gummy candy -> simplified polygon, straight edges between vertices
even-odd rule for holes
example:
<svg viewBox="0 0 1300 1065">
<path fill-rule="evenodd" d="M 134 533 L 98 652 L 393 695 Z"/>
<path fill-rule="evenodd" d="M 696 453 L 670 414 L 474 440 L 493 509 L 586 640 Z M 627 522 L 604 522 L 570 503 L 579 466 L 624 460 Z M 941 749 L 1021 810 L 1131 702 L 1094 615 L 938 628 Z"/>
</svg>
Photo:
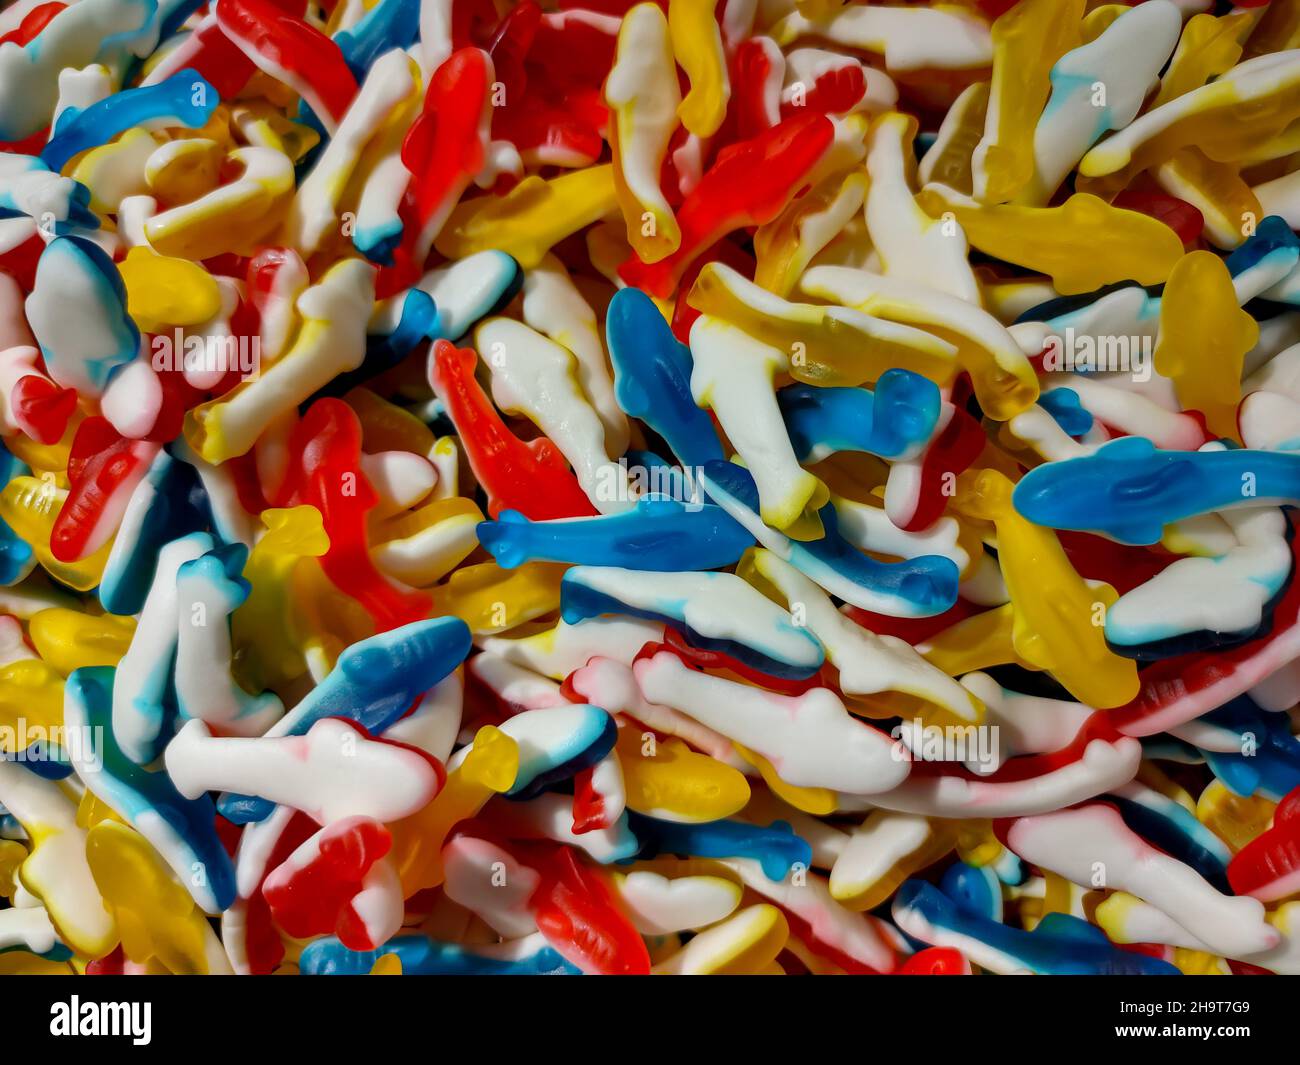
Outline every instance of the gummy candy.
<svg viewBox="0 0 1300 1065">
<path fill-rule="evenodd" d="M 1293 0 L 856 2 L 833 0 L 422 0 L 21 0 L 0 14 L 0 972 L 112 974 L 1293 974 L 1299 972 L 1300 613 L 1294 509 L 1300 502 L 1300 18 Z"/>
</svg>

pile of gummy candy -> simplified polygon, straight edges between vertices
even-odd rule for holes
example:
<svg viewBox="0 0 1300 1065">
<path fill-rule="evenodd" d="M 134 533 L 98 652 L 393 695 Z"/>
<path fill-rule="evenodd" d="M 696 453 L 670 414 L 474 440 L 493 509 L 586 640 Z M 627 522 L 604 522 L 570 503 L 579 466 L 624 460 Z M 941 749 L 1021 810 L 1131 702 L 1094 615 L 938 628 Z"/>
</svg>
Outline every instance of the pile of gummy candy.
<svg viewBox="0 0 1300 1065">
<path fill-rule="evenodd" d="M 1300 0 L 958 0 L 945 4 L 762 0 L 16 0 L 0 19 L 0 973 L 1300 974 L 1300 589 L 1291 509 L 1300 493 Z"/>
</svg>

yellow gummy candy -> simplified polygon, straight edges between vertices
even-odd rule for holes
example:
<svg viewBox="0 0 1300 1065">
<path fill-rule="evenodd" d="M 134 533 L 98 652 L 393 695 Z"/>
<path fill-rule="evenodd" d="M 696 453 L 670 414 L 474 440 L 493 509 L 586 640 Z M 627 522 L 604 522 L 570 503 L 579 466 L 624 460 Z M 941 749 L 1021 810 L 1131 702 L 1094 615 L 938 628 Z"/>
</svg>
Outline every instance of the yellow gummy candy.
<svg viewBox="0 0 1300 1065">
<path fill-rule="evenodd" d="M 88 591 L 99 584 L 112 546 L 112 539 L 88 557 L 72 563 L 62 562 L 54 557 L 49 546 L 54 523 L 68 495 L 67 489 L 38 477 L 20 476 L 11 480 L 0 493 L 0 517 L 31 547 L 38 562 L 52 577 L 78 591 Z"/>
<path fill-rule="evenodd" d="M 399 955 L 392 953 L 382 955 L 375 961 L 368 975 L 399 976 L 403 974 L 402 964 Z"/>
<path fill-rule="evenodd" d="M 1107 3 L 1097 7 L 1093 7 L 1084 17 L 1081 27 L 1081 44 L 1091 43 L 1103 34 L 1118 18 L 1129 10 L 1129 5 L 1122 3 Z"/>
<path fill-rule="evenodd" d="M 366 325 L 374 304 L 375 267 L 357 258 L 342 258 L 327 269 L 317 282 L 297 296 L 294 306 L 302 319 L 291 346 L 258 376 L 246 377 L 230 391 L 193 407 L 185 414 L 184 429 L 187 444 L 207 462 L 218 464 L 250 451 L 268 428 L 282 423 L 295 407 L 341 373 L 356 369 L 364 359 Z"/>
<path fill-rule="evenodd" d="M 795 0 L 795 6 L 799 13 L 806 18 L 814 21 L 832 16 L 840 11 L 846 4 L 847 0 Z"/>
<path fill-rule="evenodd" d="M 886 830 L 891 824 L 905 824 L 919 835 L 914 845 L 884 869 L 878 868 L 880 863 L 868 866 L 868 871 L 874 875 L 860 881 L 849 881 L 842 875 L 838 877 L 833 869 L 829 884 L 830 893 L 842 906 L 855 911 L 871 910 L 888 900 L 906 880 L 938 861 L 953 850 L 957 844 L 958 834 L 955 823 L 936 818 L 923 818 L 884 811 L 875 811 L 866 818 L 858 832 L 868 834 L 878 830 Z M 892 857 L 898 850 L 891 849 L 887 853 Z"/>
<path fill-rule="evenodd" d="M 1186 255 L 1172 271 L 1161 302 L 1160 329 L 1154 355 L 1155 370 L 1173 381 L 1182 408 L 1204 412 L 1209 429 L 1218 436 L 1237 438 L 1236 411 L 1241 398 L 1241 381 L 1244 356 L 1259 340 L 1259 325 L 1238 303 L 1231 275 L 1222 259 L 1210 251 L 1194 251 Z"/>
<path fill-rule="evenodd" d="M 616 749 L 624 780 L 628 807 L 645 815 L 671 821 L 691 823 L 712 821 L 728 817 L 743 809 L 750 799 L 750 789 L 743 773 L 706 755 L 695 752 L 677 739 L 654 740 L 627 726 L 619 730 Z"/>
<path fill-rule="evenodd" d="M 69 484 L 66 472 L 72 444 L 77 429 L 86 416 L 85 412 L 79 407 L 73 411 L 63 437 L 54 444 L 42 444 L 20 433 L 5 439 L 5 447 L 40 476 L 65 489 Z"/>
<path fill-rule="evenodd" d="M 1164 190 L 1191 203 L 1202 212 L 1207 239 L 1217 247 L 1231 250 L 1245 241 L 1247 227 L 1243 224 L 1247 219 L 1257 220 L 1265 216 L 1258 197 L 1241 177 L 1240 166 L 1214 162 L 1193 146 L 1178 152 L 1156 170 L 1157 181 Z"/>
<path fill-rule="evenodd" d="M 774 392 L 776 377 L 790 370 L 791 361 L 781 349 L 763 342 L 734 325 L 706 314 L 700 316 L 692 327 L 691 340 L 694 365 L 690 386 L 697 406 L 711 408 L 739 459 L 754 472 L 763 521 L 797 539 L 818 539 L 823 533 L 817 513 L 828 500 L 827 488 L 799 464 L 788 436 Z"/>
<path fill-rule="evenodd" d="M 815 816 L 828 816 L 836 811 L 838 804 L 836 793 L 826 788 L 797 786 L 788 783 L 781 778 L 770 761 L 759 754 L 733 741 L 733 746 L 738 755 L 757 769 L 770 790 L 779 798 L 793 808 Z"/>
<path fill-rule="evenodd" d="M 63 678 L 52 665 L 35 658 L 17 660 L 0 668 L 0 726 L 0 750 L 7 751 L 21 740 L 23 734 L 27 735 L 27 746 L 35 738 L 54 739 L 54 733 L 62 727 L 64 689 Z M 43 736 L 33 730 L 43 730 Z"/>
<path fill-rule="evenodd" d="M 1118 597 L 1108 584 L 1092 590 L 1076 573 L 1054 533 L 1021 517 L 1011 504 L 1012 483 L 1000 472 L 989 469 L 962 474 L 954 504 L 961 513 L 995 522 L 1000 566 L 1014 612 L 1012 638 L 1017 653 L 1053 675 L 1075 698 L 1091 707 L 1106 708 L 1127 704 L 1140 690 L 1136 663 L 1113 654 L 1106 645 L 1104 634 L 1105 611 Z"/>
<path fill-rule="evenodd" d="M 845 175 L 833 176 L 795 200 L 772 222 L 759 227 L 754 236 L 754 246 L 757 262 L 754 280 L 760 287 L 784 297 L 789 296 L 813 258 L 834 239 L 861 209 L 869 183 L 865 171 L 857 170 Z"/>
<path fill-rule="evenodd" d="M 0 759 L 0 801 L 22 826 L 29 840 L 30 853 L 17 872 L 23 888 L 42 901 L 61 939 L 76 952 L 92 958 L 104 957 L 117 945 L 118 935 L 114 920 L 103 903 L 86 861 L 86 831 L 78 824 L 76 804 L 62 786 L 39 776 L 17 762 Z"/>
<path fill-rule="evenodd" d="M 303 505 L 295 508 L 263 510 L 261 517 L 267 532 L 254 544 L 242 573 L 251 586 L 248 598 L 232 613 L 232 669 L 237 680 L 249 691 L 260 691 L 286 683 L 305 673 L 307 666 L 299 642 L 292 638 L 293 621 L 292 576 L 301 559 L 321 557 L 330 547 L 320 514 L 314 507 Z"/>
<path fill-rule="evenodd" d="M 924 184 L 933 181 L 947 186 L 967 195 L 972 194 L 974 183 L 972 161 L 974 150 L 982 138 L 990 96 L 990 82 L 982 81 L 968 86 L 958 97 L 945 115 L 934 143 L 921 160 L 918 170 L 919 179 Z"/>
<path fill-rule="evenodd" d="M 688 131 L 703 139 L 715 134 L 725 118 L 730 91 L 726 62 L 720 31 L 714 14 L 715 6 L 713 0 L 669 0 L 668 20 L 674 54 L 678 63 L 686 73 L 690 84 L 690 90 L 678 109 L 678 115 Z"/>
<path fill-rule="evenodd" d="M 29 976 L 77 975 L 71 962 L 55 962 L 24 951 L 8 951 L 0 955 L 0 975 Z"/>
<path fill-rule="evenodd" d="M 313 678 L 318 681 L 333 668 L 342 652 L 350 645 L 374 635 L 374 621 L 357 600 L 339 590 L 326 575 L 316 558 L 304 558 L 291 570 L 289 601 L 292 607 L 289 636 L 301 649 Z"/>
<path fill-rule="evenodd" d="M 1204 85 L 1233 67 L 1241 58 L 1245 36 L 1254 22 L 1249 12 L 1239 11 L 1218 17 L 1208 14 L 1196 14 L 1186 23 L 1168 68 L 1160 81 L 1160 88 L 1149 106 L 1153 109 Z"/>
<path fill-rule="evenodd" d="M 534 176 L 526 177 L 504 196 L 486 195 L 463 202 L 454 209 L 434 243 L 438 251 L 450 259 L 460 259 L 484 250 L 495 249 L 511 254 L 525 271 L 536 267 L 551 248 L 565 238 L 619 209 L 611 163 L 568 172 L 549 180 Z"/>
<path fill-rule="evenodd" d="M 111 821 L 126 824 L 125 820 L 114 810 L 90 791 L 86 790 L 82 794 L 77 806 L 76 815 L 76 824 L 87 830 L 104 821 Z"/>
<path fill-rule="evenodd" d="M 12 840 L 0 839 L 0 896 L 11 900 L 18 885 L 18 870 L 29 854 L 22 844 Z"/>
<path fill-rule="evenodd" d="M 422 421 L 409 411 L 365 388 L 353 388 L 342 398 L 357 415 L 362 427 L 362 447 L 365 452 L 373 454 L 385 451 L 408 451 L 423 456 L 429 455 L 436 443 L 435 435 Z"/>
<path fill-rule="evenodd" d="M 1211 830 L 1236 853 L 1271 826 L 1277 804 L 1261 795 L 1245 797 L 1237 795 L 1216 778 L 1203 790 L 1196 803 L 1196 815 L 1199 821 Z"/>
<path fill-rule="evenodd" d="M 262 100 L 243 100 L 232 110 L 232 121 L 250 145 L 270 148 L 280 152 L 296 163 L 320 142 L 320 133 L 308 126 L 290 121 L 269 102 Z"/>
<path fill-rule="evenodd" d="M 489 562 L 461 568 L 453 572 L 448 582 L 437 589 L 437 606 L 441 614 L 461 617 L 476 636 L 504 631 L 558 609 L 560 602 L 560 581 L 568 566 L 546 562 L 529 562 L 510 570 Z"/>
<path fill-rule="evenodd" d="M 1079 175 L 1094 180 L 1099 192 L 1110 193 L 1126 187 L 1137 174 L 1160 164 L 1182 148 L 1195 145 L 1213 160 L 1231 162 L 1252 151 L 1259 143 L 1277 134 L 1300 116 L 1300 56 L 1293 51 L 1263 56 L 1238 65 L 1210 83 L 1191 90 L 1143 114 L 1135 122 L 1091 149 L 1078 164 Z"/>
<path fill-rule="evenodd" d="M 168 142 L 151 155 L 144 173 L 152 195 L 163 203 L 173 204 L 190 202 L 212 191 L 218 185 L 225 154 L 223 147 L 216 141 L 204 137 Z"/>
<path fill-rule="evenodd" d="M 1016 651 L 1012 639 L 1014 612 L 1012 604 L 1008 603 L 962 620 L 936 634 L 917 646 L 917 650 L 925 659 L 950 676 L 957 677 L 971 672 L 1011 663 L 1032 669 L 1039 668 L 1022 659 Z"/>
<path fill-rule="evenodd" d="M 181 126 L 171 126 L 156 131 L 164 140 L 210 139 L 215 141 L 228 151 L 235 147 L 236 143 L 231 130 L 231 109 L 229 104 L 223 102 L 216 106 L 204 125 L 192 129 Z M 290 90 L 258 71 L 249 81 L 246 91 L 254 95 L 267 95 L 268 91 L 275 94 L 282 107 L 286 107 L 296 99 Z"/>
<path fill-rule="evenodd" d="M 984 135 L 972 158 L 974 198 L 984 203 L 1003 203 L 1014 197 L 1034 176 L 1034 132 L 1051 90 L 1049 74 L 1056 61 L 1079 43 L 1084 0 L 1022 0 L 996 19 L 992 27 L 994 54 L 991 88 Z"/>
<path fill-rule="evenodd" d="M 809 294 L 843 304 L 887 321 L 922 328 L 955 346 L 957 363 L 969 373 L 982 410 L 993 420 L 1006 421 L 1030 407 L 1039 397 L 1038 377 L 1015 338 L 999 322 L 981 308 L 966 301 L 912 282 L 856 271 L 816 269 L 802 279 L 801 288 Z"/>
<path fill-rule="evenodd" d="M 1173 953 L 1173 964 L 1185 975 L 1231 975 L 1223 958 L 1207 952 L 1187 948 L 1175 947 Z"/>
<path fill-rule="evenodd" d="M 245 147 L 228 153 L 226 165 L 234 164 L 240 171 L 239 176 L 195 200 L 155 215 L 145 222 L 145 234 L 152 248 L 160 254 L 195 260 L 208 259 L 227 252 L 240 253 L 251 252 L 280 222 L 282 205 L 295 188 L 292 161 L 282 153 L 269 148 Z"/>
<path fill-rule="evenodd" d="M 78 158 L 70 176 L 91 191 L 89 207 L 97 213 L 116 213 L 123 197 L 147 194 L 146 163 L 157 147 L 157 142 L 149 131 L 137 128 L 126 132 L 114 141 L 91 149 Z"/>
<path fill-rule="evenodd" d="M 214 936 L 202 912 L 149 843 L 133 829 L 119 822 L 103 821 L 87 832 L 86 854 L 95 882 L 119 929 L 124 954 L 132 962 L 145 963 L 154 958 L 170 972 L 183 975 L 204 975 L 210 972 L 208 945 Z"/>
<path fill-rule="evenodd" d="M 221 308 L 221 294 L 216 282 L 202 266 L 190 261 L 160 255 L 143 246 L 130 249 L 118 268 L 127 292 L 128 313 L 143 333 L 164 333 L 169 327 L 198 325 L 213 318 Z"/>
<path fill-rule="evenodd" d="M 959 858 L 965 863 L 981 868 L 992 864 L 1000 858 L 1005 849 L 994 833 L 991 820 L 982 819 L 970 819 L 956 822 L 956 847 Z"/>
<path fill-rule="evenodd" d="M 135 618 L 106 614 L 94 615 L 66 608 L 51 608 L 39 612 L 30 620 L 29 631 L 31 640 L 42 660 L 65 676 L 76 669 L 89 666 L 116 666 L 127 651 L 136 627 Z"/>
<path fill-rule="evenodd" d="M 605 85 L 604 96 L 611 113 L 610 136 L 616 192 L 626 226 L 627 240 L 643 261 L 652 264 L 672 254 L 680 244 L 680 228 L 660 186 L 660 174 L 671 136 L 677 127 L 681 98 L 667 20 L 657 4 L 641 3 L 630 9 L 620 25 L 616 58 Z"/>
<path fill-rule="evenodd" d="M 751 975 L 769 971 L 777 956 L 786 946 L 790 936 L 789 926 L 784 913 L 777 907 L 764 902 L 740 911 L 695 935 L 685 947 L 654 967 L 654 974 L 689 975 Z"/>
<path fill-rule="evenodd" d="M 380 569 L 390 576 L 414 587 L 421 588 L 430 586 L 450 572 L 478 546 L 477 527 L 485 518 L 475 503 L 463 496 L 450 496 L 388 518 L 370 522 L 369 531 L 372 556 Z"/>
<path fill-rule="evenodd" d="M 857 385 L 876 380 L 889 368 L 905 368 L 945 385 L 957 372 L 954 346 L 922 330 L 883 321 L 850 309 L 789 302 L 712 263 L 704 266 L 688 296 L 688 304 L 703 314 L 720 319 L 789 356 L 790 376 L 805 383 L 822 386 Z"/>
<path fill-rule="evenodd" d="M 1079 915 L 1083 905 L 1084 889 L 1057 874 L 1044 870 L 1044 889 L 1038 916 L 1040 920 L 1052 913 L 1059 913 Z M 1122 894 L 1116 891 L 1115 896 Z"/>
<path fill-rule="evenodd" d="M 461 764 L 448 773 L 444 787 L 424 809 L 388 826 L 392 835 L 392 858 L 400 875 L 404 897 L 408 898 L 418 891 L 439 886 L 444 878 L 442 848 L 447 836 L 456 824 L 475 815 L 492 796 L 506 792 L 514 785 L 519 769 L 519 748 L 514 739 L 492 726 L 485 726 L 476 733 L 472 747 Z"/>
<path fill-rule="evenodd" d="M 1264 10 L 1256 29 L 1249 36 L 1246 53 L 1248 57 L 1295 48 L 1300 44 L 1300 4 L 1295 0 L 1274 0 Z"/>
<path fill-rule="evenodd" d="M 1015 205 L 984 206 L 940 186 L 929 186 L 918 195 L 918 203 L 936 219 L 951 213 L 974 247 L 994 257 L 1051 276 L 1060 295 L 1083 294 L 1114 282 L 1132 279 L 1145 286 L 1164 283 L 1184 249 L 1176 233 L 1164 223 L 1139 212 L 1118 208 L 1091 194 L 1076 194 L 1058 207 L 1030 207 Z"/>
</svg>

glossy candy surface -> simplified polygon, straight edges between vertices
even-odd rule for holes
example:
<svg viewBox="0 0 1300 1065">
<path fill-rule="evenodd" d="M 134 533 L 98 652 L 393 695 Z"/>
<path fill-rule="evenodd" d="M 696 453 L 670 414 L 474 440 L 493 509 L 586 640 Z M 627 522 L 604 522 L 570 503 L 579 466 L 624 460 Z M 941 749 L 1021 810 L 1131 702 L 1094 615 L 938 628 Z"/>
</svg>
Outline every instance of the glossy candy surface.
<svg viewBox="0 0 1300 1065">
<path fill-rule="evenodd" d="M 0 12 L 0 948 L 5 972 L 354 975 L 1047 974 L 1300 973 L 1300 545 L 1300 4 L 1198 0 L 881 2 L 702 0 L 18 0 Z"/>
</svg>

